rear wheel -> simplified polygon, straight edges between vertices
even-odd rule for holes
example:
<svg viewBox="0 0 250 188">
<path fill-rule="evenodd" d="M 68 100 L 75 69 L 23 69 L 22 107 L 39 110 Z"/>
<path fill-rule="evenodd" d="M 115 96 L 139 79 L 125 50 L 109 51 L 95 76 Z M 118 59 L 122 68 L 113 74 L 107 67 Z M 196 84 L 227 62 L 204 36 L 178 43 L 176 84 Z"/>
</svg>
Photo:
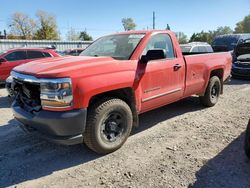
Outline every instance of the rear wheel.
<svg viewBox="0 0 250 188">
<path fill-rule="evenodd" d="M 205 95 L 200 97 L 200 99 L 201 103 L 205 106 L 210 107 L 214 106 L 218 101 L 220 93 L 221 93 L 221 83 L 220 79 L 216 76 L 214 76 L 210 78 L 205 94 Z"/>
<path fill-rule="evenodd" d="M 127 139 L 130 134 L 132 128 L 133 120 L 132 112 L 130 108 L 127 103 L 119 99 L 113 98 L 107 98 L 109 99 L 104 99 L 98 102 L 89 109 L 88 116 L 86 127 L 84 134 L 84 141 L 87 146 L 91 149 L 98 153 L 102 154 L 106 154 L 114 151 L 120 148 L 124 143 Z"/>
</svg>

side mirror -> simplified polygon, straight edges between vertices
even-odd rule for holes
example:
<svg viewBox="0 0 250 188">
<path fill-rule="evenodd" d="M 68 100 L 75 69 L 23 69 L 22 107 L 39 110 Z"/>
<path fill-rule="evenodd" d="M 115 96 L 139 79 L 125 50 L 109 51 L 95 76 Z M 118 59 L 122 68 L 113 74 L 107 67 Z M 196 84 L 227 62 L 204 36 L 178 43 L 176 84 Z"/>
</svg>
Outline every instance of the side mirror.
<svg viewBox="0 0 250 188">
<path fill-rule="evenodd" d="M 147 54 L 142 56 L 141 58 L 141 62 L 143 63 L 147 63 L 148 61 L 161 59 L 165 59 L 166 57 L 166 53 L 164 49 L 155 49 L 151 50 L 148 50 Z"/>
<path fill-rule="evenodd" d="M 8 61 L 6 59 L 2 58 L 0 58 L 0 64 L 3 64 L 1 63 Z"/>
</svg>

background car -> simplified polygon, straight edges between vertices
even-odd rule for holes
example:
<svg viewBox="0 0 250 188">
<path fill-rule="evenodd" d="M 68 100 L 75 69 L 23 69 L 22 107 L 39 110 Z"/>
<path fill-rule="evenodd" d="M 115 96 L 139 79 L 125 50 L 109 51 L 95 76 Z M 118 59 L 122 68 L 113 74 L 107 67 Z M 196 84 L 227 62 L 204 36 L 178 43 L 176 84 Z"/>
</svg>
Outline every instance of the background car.
<svg viewBox="0 0 250 188">
<path fill-rule="evenodd" d="M 79 54 L 85 49 L 83 48 L 77 48 L 75 49 L 70 49 L 65 51 L 64 54 L 65 55 L 79 56 Z"/>
<path fill-rule="evenodd" d="M 214 52 L 218 52 L 233 51 L 239 42 L 243 41 L 249 38 L 250 38 L 250 33 L 245 33 L 247 34 L 232 34 L 220 35 L 216 37 L 215 38 L 212 43 L 212 47 L 214 51 Z"/>
<path fill-rule="evenodd" d="M 234 51 L 235 59 L 232 66 L 232 76 L 235 77 L 239 77 L 250 78 L 250 39 L 248 39 L 242 42 L 237 45 Z"/>
<path fill-rule="evenodd" d="M 10 74 L 11 70 L 15 67 L 22 64 L 27 63 L 36 59 L 52 57 L 56 57 L 60 56 L 60 55 L 56 53 L 54 49 L 46 48 L 21 48 L 19 49 L 12 49 L 8 51 L 0 53 L 0 83 L 4 83 Z"/>
<path fill-rule="evenodd" d="M 192 43 L 184 44 L 180 45 L 181 48 L 183 53 L 212 53 L 213 51 L 212 46 L 205 42 L 190 42 Z"/>
</svg>

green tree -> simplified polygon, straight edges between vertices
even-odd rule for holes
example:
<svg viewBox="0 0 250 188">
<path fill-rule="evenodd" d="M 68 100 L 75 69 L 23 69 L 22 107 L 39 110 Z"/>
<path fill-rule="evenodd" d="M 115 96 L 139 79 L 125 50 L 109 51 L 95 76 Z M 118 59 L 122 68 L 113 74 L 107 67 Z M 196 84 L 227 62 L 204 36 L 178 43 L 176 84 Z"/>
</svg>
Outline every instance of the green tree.
<svg viewBox="0 0 250 188">
<path fill-rule="evenodd" d="M 241 21 L 237 23 L 235 29 L 235 33 L 250 33 L 250 15 L 247 16 Z"/>
<path fill-rule="evenodd" d="M 198 33 L 193 33 L 193 34 L 190 39 L 189 42 L 206 42 L 211 44 L 215 37 L 219 35 L 228 34 L 232 34 L 233 32 L 233 31 L 230 27 L 226 26 L 222 27 L 218 27 L 216 30 L 212 31 L 207 31 L 209 32 L 202 31 Z"/>
<path fill-rule="evenodd" d="M 195 33 L 194 32 L 190 38 L 189 42 L 194 42 L 196 38 L 196 35 L 198 34 Z"/>
<path fill-rule="evenodd" d="M 188 43 L 188 39 L 187 35 L 186 35 L 182 32 L 177 32 L 175 33 L 178 40 L 180 44 L 184 44 Z"/>
<path fill-rule="evenodd" d="M 93 41 L 92 35 L 91 37 L 86 31 L 82 31 L 84 32 L 80 32 L 80 34 L 79 39 L 85 41 Z"/>
<path fill-rule="evenodd" d="M 200 31 L 202 32 L 198 33 L 194 33 L 191 37 L 189 41 L 190 42 L 206 42 L 210 43 L 212 36 L 213 35 L 209 32 Z"/>
<path fill-rule="evenodd" d="M 233 32 L 233 31 L 229 26 L 225 26 L 223 27 L 218 27 L 217 30 L 216 30 L 212 33 L 216 36 L 226 34 L 232 34 Z"/>
<path fill-rule="evenodd" d="M 55 16 L 52 15 L 46 12 L 42 11 L 38 11 L 36 14 L 36 15 L 38 19 L 38 29 L 35 34 L 35 39 L 42 40 L 57 40 L 61 37 L 59 37 L 59 33 L 57 29 L 57 24 Z"/>
<path fill-rule="evenodd" d="M 36 24 L 34 20 L 28 16 L 28 15 L 21 12 L 15 12 L 11 17 L 9 24 L 10 28 L 10 33 L 8 34 L 14 38 L 23 39 L 32 39 L 36 28 Z"/>
<path fill-rule="evenodd" d="M 124 28 L 125 31 L 135 30 L 136 26 L 136 25 L 133 19 L 131 18 L 123 18 L 122 20 L 122 24 Z"/>
</svg>

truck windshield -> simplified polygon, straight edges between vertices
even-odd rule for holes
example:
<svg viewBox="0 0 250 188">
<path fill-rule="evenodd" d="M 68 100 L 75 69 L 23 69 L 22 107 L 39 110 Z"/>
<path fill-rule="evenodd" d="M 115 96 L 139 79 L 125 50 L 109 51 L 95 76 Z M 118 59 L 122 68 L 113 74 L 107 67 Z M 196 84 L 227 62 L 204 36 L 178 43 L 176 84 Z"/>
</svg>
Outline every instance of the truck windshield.
<svg viewBox="0 0 250 188">
<path fill-rule="evenodd" d="M 120 34 L 116 35 L 112 35 L 103 37 L 99 39 L 93 43 L 79 55 L 84 56 L 96 56 L 94 57 L 103 56 L 107 56 L 111 57 L 115 59 L 124 60 L 128 60 L 137 46 L 141 40 L 145 35 L 146 34 Z"/>
</svg>

